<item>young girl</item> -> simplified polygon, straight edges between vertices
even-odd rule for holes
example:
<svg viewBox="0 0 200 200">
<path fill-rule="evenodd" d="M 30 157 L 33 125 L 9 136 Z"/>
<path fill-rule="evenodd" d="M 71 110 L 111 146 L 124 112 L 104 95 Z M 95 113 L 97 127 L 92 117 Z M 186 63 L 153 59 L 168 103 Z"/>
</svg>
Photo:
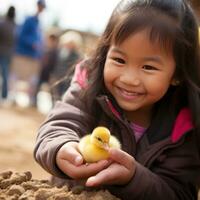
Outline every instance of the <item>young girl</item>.
<svg viewBox="0 0 200 200">
<path fill-rule="evenodd" d="M 200 120 L 199 116 L 200 110 L 200 78 L 199 74 L 200 64 L 199 60 L 198 27 L 192 10 L 185 0 L 122 0 L 114 11 L 93 57 L 77 67 L 74 79 L 62 102 L 58 102 L 50 113 L 47 119 L 40 128 L 34 154 L 37 161 L 42 167 L 57 178 L 53 179 L 65 184 L 69 179 L 77 180 L 86 179 L 85 185 L 89 187 L 100 186 L 107 189 L 113 194 L 125 200 L 135 199 L 140 200 L 148 199 L 177 200 L 186 200 L 197 199 L 197 186 L 200 176 L 200 164 L 198 144 L 200 137 Z M 94 128 L 101 125 L 106 127 L 119 139 L 122 145 L 122 150 L 109 149 L 109 159 L 90 164 L 85 164 L 77 146 L 80 139 L 83 135 L 91 133 Z"/>
</svg>

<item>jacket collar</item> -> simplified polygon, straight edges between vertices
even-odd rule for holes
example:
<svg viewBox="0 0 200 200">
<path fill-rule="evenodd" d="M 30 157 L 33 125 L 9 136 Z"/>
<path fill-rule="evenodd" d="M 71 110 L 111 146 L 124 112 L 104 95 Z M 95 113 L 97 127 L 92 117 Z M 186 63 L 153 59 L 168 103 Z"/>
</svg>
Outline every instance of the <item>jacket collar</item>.
<svg viewBox="0 0 200 200">
<path fill-rule="evenodd" d="M 194 128 L 192 121 L 191 113 L 189 109 L 190 108 L 183 108 L 179 113 L 177 117 L 172 131 L 171 138 L 172 142 L 174 143 L 178 141 L 184 134 Z"/>
<path fill-rule="evenodd" d="M 121 111 L 116 108 L 118 107 L 113 104 L 115 103 L 111 101 L 107 95 L 101 95 L 97 97 L 97 99 L 98 103 L 99 103 L 106 114 L 108 114 L 108 115 L 118 119 L 122 119 L 122 113 L 120 112 Z"/>
<path fill-rule="evenodd" d="M 193 129 L 194 129 L 194 127 L 192 121 L 191 110 L 190 112 L 189 108 L 184 107 L 186 108 L 182 108 L 177 117 L 175 121 L 171 136 L 171 141 L 174 143 L 181 139 L 184 134 L 185 136 L 185 133 Z M 111 115 L 120 120 L 122 120 L 122 113 L 120 113 L 109 99 L 106 95 L 102 95 L 97 98 L 98 101 L 104 110 L 108 115 Z"/>
</svg>

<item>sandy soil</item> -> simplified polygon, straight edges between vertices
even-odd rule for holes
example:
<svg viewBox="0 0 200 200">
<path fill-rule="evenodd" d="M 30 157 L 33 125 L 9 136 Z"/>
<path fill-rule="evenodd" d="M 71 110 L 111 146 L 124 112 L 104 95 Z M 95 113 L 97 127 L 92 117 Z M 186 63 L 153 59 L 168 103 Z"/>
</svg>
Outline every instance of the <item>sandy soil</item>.
<svg viewBox="0 0 200 200">
<path fill-rule="evenodd" d="M 36 109 L 32 108 L 18 108 L 14 107 L 8 108 L 4 108 L 0 107 L 0 125 L 1 123 L 0 132 L 0 171 L 10 170 L 19 172 L 30 171 L 32 172 L 33 178 L 40 179 L 45 179 L 49 177 L 49 175 L 34 161 L 33 156 L 33 150 L 37 133 L 37 130 L 41 122 L 44 120 L 45 116 L 39 113 Z"/>
<path fill-rule="evenodd" d="M 17 173 L 19 172 L 13 173 L 12 171 L 8 171 L 6 172 L 0 173 L 0 200 L 106 200 L 121 200 L 110 194 L 107 190 L 91 191 L 85 191 L 83 187 L 77 186 L 69 190 L 68 186 L 66 185 L 62 187 L 55 187 L 51 185 L 48 181 L 44 180 L 42 180 L 32 179 L 32 174 L 28 171 L 29 172 Z"/>
<path fill-rule="evenodd" d="M 106 191 L 85 191 L 83 187 L 76 186 L 70 190 L 66 185 L 61 188 L 55 187 L 48 182 L 49 175 L 33 160 L 33 150 L 37 133 L 37 129 L 45 117 L 32 108 L 26 109 L 22 109 L 14 107 L 10 108 L 4 108 L 0 107 L 0 146 L 0 200 L 44 200 L 42 199 L 50 200 L 101 200 L 105 199 L 110 200 L 120 200 Z"/>
</svg>

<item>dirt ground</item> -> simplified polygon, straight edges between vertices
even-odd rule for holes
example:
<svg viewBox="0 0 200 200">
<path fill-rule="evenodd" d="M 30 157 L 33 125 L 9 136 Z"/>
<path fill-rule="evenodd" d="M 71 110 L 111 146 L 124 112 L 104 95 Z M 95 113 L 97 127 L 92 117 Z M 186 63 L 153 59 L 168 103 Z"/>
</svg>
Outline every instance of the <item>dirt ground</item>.
<svg viewBox="0 0 200 200">
<path fill-rule="evenodd" d="M 66 199 L 71 200 L 101 200 L 105 199 L 110 200 L 120 200 L 106 191 L 101 190 L 99 191 L 85 191 L 84 187 L 76 186 L 74 188 L 70 188 L 66 185 L 60 188 L 55 187 L 48 182 L 49 176 L 33 159 L 33 150 L 37 133 L 37 130 L 42 121 L 44 120 L 45 116 L 41 114 L 35 109 L 31 108 L 25 109 L 13 107 L 9 108 L 4 108 L 0 107 L 0 180 L 0 199 L 5 200 L 9 199 L 16 200 L 38 200 L 46 199 L 49 200 L 62 200 Z"/>
<path fill-rule="evenodd" d="M 33 178 L 40 179 L 45 179 L 49 177 L 49 175 L 34 161 L 33 156 L 33 150 L 37 133 L 37 130 L 41 122 L 44 120 L 45 116 L 39 113 L 36 109 L 32 108 L 24 108 L 10 107 L 4 108 L 0 107 L 0 166 L 0 171 L 10 170 L 19 172 L 30 171 L 32 172 Z"/>
</svg>

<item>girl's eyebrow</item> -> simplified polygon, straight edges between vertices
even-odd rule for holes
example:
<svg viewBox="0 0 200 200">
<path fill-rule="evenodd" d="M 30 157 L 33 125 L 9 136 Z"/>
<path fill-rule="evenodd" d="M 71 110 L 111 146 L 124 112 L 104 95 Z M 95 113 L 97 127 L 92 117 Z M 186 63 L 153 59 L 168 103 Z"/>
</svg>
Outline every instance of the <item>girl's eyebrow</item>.
<svg viewBox="0 0 200 200">
<path fill-rule="evenodd" d="M 116 47 L 112 47 L 111 50 L 111 52 L 118 53 L 125 55 L 125 53 Z"/>
</svg>

